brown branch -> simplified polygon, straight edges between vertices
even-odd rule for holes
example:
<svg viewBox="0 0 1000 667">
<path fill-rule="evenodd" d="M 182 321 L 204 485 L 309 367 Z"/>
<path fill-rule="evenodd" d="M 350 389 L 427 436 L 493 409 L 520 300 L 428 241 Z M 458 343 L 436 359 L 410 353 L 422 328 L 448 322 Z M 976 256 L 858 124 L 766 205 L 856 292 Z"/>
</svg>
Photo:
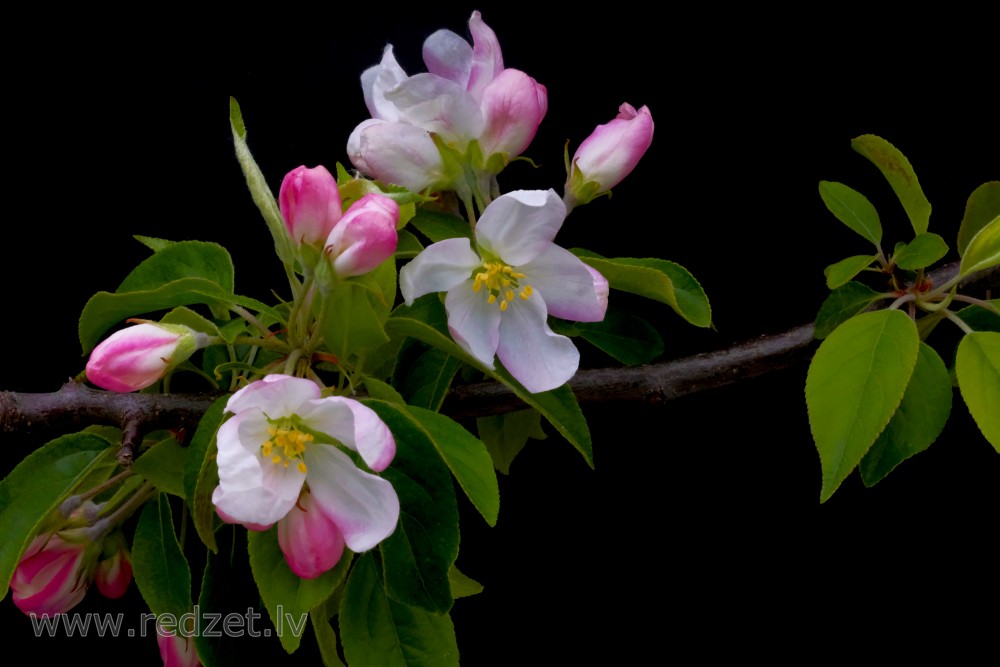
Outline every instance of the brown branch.
<svg viewBox="0 0 1000 667">
<path fill-rule="evenodd" d="M 721 350 L 661 363 L 635 367 L 580 370 L 570 383 L 578 402 L 640 401 L 657 404 L 691 394 L 747 380 L 806 361 L 820 342 L 814 338 L 814 324 L 806 324 L 776 335 L 765 335 Z M 126 466 L 144 433 L 159 429 L 184 429 L 193 434 L 201 417 L 216 397 L 202 395 L 117 393 L 91 389 L 72 380 L 55 393 L 0 392 L 0 433 L 19 431 L 65 432 L 96 424 L 117 426 L 123 430 L 123 447 L 118 457 Z M 506 385 L 490 382 L 453 386 L 441 412 L 454 417 L 483 416 L 507 412 L 526 407 Z M 1000 267 L 994 267 L 963 279 L 963 286 L 983 289 L 987 295 L 1000 287 Z M 935 285 L 941 285 L 957 273 L 959 263 L 953 263 L 927 275 Z"/>
</svg>

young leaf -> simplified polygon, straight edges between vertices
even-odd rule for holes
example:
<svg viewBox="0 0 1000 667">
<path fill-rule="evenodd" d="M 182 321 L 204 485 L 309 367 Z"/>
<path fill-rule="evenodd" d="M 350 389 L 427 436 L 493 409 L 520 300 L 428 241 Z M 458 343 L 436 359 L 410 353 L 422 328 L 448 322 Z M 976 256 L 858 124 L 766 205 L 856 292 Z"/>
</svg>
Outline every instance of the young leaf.
<svg viewBox="0 0 1000 667">
<path fill-rule="evenodd" d="M 989 181 L 976 188 L 968 199 L 957 237 L 957 248 L 960 256 L 965 254 L 966 248 L 971 240 L 983 227 L 1000 214 L 1000 181 Z"/>
<path fill-rule="evenodd" d="M 820 458 L 823 478 L 820 501 L 825 503 L 854 469 L 886 425 L 899 405 L 917 360 L 919 340 L 915 324 L 906 314 L 896 310 L 882 310 L 858 315 L 842 324 L 820 345 L 809 366 L 806 383 L 806 397 L 810 427 Z"/>
<path fill-rule="evenodd" d="M 417 238 L 414 234 L 405 229 L 397 231 L 397 245 L 394 257 L 396 260 L 409 259 L 414 257 L 422 251 L 424 246 Z"/>
<path fill-rule="evenodd" d="M 251 569 L 262 599 L 281 643 L 286 652 L 293 653 L 300 645 L 309 611 L 326 600 L 343 581 L 351 559 L 348 549 L 334 568 L 313 579 L 303 579 L 294 574 L 288 566 L 278 542 L 276 526 L 264 531 L 248 531 L 248 550 Z"/>
<path fill-rule="evenodd" d="M 883 174 L 901 203 L 916 234 L 922 234 L 928 231 L 931 206 L 924 193 L 909 161 L 896 147 L 884 139 L 875 135 L 869 134 L 857 137 L 851 141 L 852 148 L 872 162 Z"/>
<path fill-rule="evenodd" d="M 956 312 L 959 317 L 975 331 L 989 331 L 1000 332 L 1000 297 L 986 302 L 992 305 L 993 311 L 980 305 L 971 305 Z"/>
<path fill-rule="evenodd" d="M 942 237 L 933 233 L 920 233 L 909 243 L 904 245 L 895 251 L 893 258 L 897 266 L 905 270 L 914 270 L 926 268 L 944 257 L 948 251 L 948 246 Z"/>
<path fill-rule="evenodd" d="M 895 467 L 908 458 L 928 448 L 937 438 L 944 429 L 950 414 L 952 402 L 952 384 L 947 368 L 938 354 L 928 345 L 921 343 L 915 367 L 900 404 L 886 427 L 861 461 L 860 470 L 864 484 L 870 488 L 890 473 Z"/>
<path fill-rule="evenodd" d="M 510 413 L 477 418 L 477 426 L 480 437 L 486 446 L 497 470 L 504 474 L 509 474 L 512 461 L 527 443 L 528 438 L 543 440 L 547 437 L 541 426 L 540 415 L 536 410 L 518 410 Z"/>
<path fill-rule="evenodd" d="M 132 557 L 135 581 L 142 596 L 151 611 L 157 615 L 171 614 L 175 620 L 190 612 L 192 607 L 190 567 L 175 534 L 169 501 L 165 494 L 160 493 L 145 504 L 136 527 L 132 548 Z"/>
<path fill-rule="evenodd" d="M 961 260 L 959 276 L 964 276 L 1000 264 L 1000 216 L 998 216 L 979 230 L 969 243 Z"/>
<path fill-rule="evenodd" d="M 826 181 L 819 181 L 819 193 L 828 210 L 838 219 L 854 231 L 878 247 L 881 241 L 882 229 L 877 211 L 866 197 L 850 187 L 838 182 Z"/>
<path fill-rule="evenodd" d="M 430 345 L 408 337 L 401 346 L 393 372 L 392 383 L 408 404 L 422 407 L 432 410 L 438 410 L 446 397 L 452 382 L 462 363 L 459 359 Z"/>
<path fill-rule="evenodd" d="M 386 330 L 394 335 L 410 336 L 431 344 L 508 386 L 523 401 L 540 412 L 567 441 L 583 455 L 589 466 L 593 468 L 593 456 L 592 443 L 587 423 L 571 389 L 566 385 L 551 391 L 534 394 L 529 392 L 500 366 L 493 370 L 486 369 L 478 361 L 455 344 L 448 333 L 444 308 L 437 296 L 432 294 L 417 299 L 412 306 L 400 306 L 386 322 Z"/>
<path fill-rule="evenodd" d="M 484 586 L 466 575 L 453 566 L 449 572 L 449 578 L 451 582 L 453 594 L 454 598 L 466 597 L 478 594 L 484 590 Z"/>
<path fill-rule="evenodd" d="M 400 500 L 400 520 L 395 530 L 380 546 L 384 564 L 387 590 L 393 599 L 437 613 L 447 611 L 453 604 L 447 573 L 457 557 L 459 540 L 459 516 L 451 475 L 435 445 L 434 438 L 407 410 L 395 405 L 378 401 L 365 401 L 366 405 L 375 411 L 389 427 L 396 441 L 397 453 L 391 464 L 381 476 L 391 482 Z"/>
<path fill-rule="evenodd" d="M 76 492 L 76 485 L 97 467 L 108 461 L 113 461 L 114 448 L 108 440 L 90 433 L 78 433 L 63 436 L 51 441 L 28 455 L 0 482 L 0 589 L 0 601 L 6 596 L 11 577 L 23 553 L 39 531 L 45 518 L 69 495 Z"/>
<path fill-rule="evenodd" d="M 459 667 L 459 653 L 453 624 L 448 614 L 436 614 L 398 602 L 387 595 L 374 556 L 370 553 L 359 558 L 348 579 L 339 614 L 340 632 L 347 661 L 349 665 L 392 665 L 396 667 Z"/>
<path fill-rule="evenodd" d="M 989 331 L 968 333 L 959 344 L 956 355 L 955 373 L 962 396 L 979 429 L 1000 454 L 1000 371 L 1000 333 Z"/>
<path fill-rule="evenodd" d="M 877 301 L 886 297 L 861 283 L 852 281 L 845 284 L 833 290 L 824 301 L 817 315 L 815 323 L 815 338 L 822 340 L 831 334 L 839 325 L 863 311 Z"/>
<path fill-rule="evenodd" d="M 846 258 L 827 267 L 824 271 L 827 287 L 832 290 L 837 288 L 852 280 L 856 275 L 871 265 L 877 259 L 877 255 L 860 255 Z"/>
<path fill-rule="evenodd" d="M 415 216 L 411 219 L 409 224 L 413 226 L 432 242 L 436 242 L 455 237 L 472 237 L 471 229 L 468 223 L 463 219 L 447 214 L 420 209 Z"/>
<path fill-rule="evenodd" d="M 231 257 L 226 249 L 219 244 L 199 241 L 182 241 L 171 244 L 147 258 L 128 274 L 115 291 L 121 293 L 152 290 L 166 283 L 186 278 L 203 278 L 217 284 L 225 293 L 230 294 L 234 292 L 234 269 Z"/>
<path fill-rule="evenodd" d="M 247 145 L 247 134 L 240 108 L 235 98 L 230 97 L 230 120 L 236 156 L 244 174 L 252 198 L 262 215 L 275 243 L 275 250 L 280 260 L 286 265 L 292 265 L 294 261 L 294 254 L 290 237 L 285 226 L 284 221 L 277 203 Z"/>
</svg>

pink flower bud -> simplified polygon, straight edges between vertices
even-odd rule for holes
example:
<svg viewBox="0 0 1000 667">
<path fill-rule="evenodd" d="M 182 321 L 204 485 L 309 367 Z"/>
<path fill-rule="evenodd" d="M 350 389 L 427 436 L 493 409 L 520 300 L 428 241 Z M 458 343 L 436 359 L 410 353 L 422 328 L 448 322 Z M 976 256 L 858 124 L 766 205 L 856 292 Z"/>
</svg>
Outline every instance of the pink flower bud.
<svg viewBox="0 0 1000 667">
<path fill-rule="evenodd" d="M 518 156 L 525 150 L 533 139 L 542 120 L 547 111 L 547 89 L 522 71 L 507 68 L 498 75 L 483 93 L 482 108 L 486 121 L 486 128 L 479 140 L 485 157 L 497 153 L 506 153 L 509 158 Z"/>
<path fill-rule="evenodd" d="M 331 569 L 340 561 L 345 545 L 344 536 L 334 522 L 324 514 L 321 508 L 312 498 L 312 494 L 307 490 L 301 494 L 299 501 L 278 523 L 278 538 L 280 547 L 291 570 L 297 575 L 305 579 L 313 579 Z"/>
<path fill-rule="evenodd" d="M 169 632 L 158 627 L 156 635 L 160 654 L 164 667 L 200 667 L 201 663 L 195 648 L 193 637 L 186 637 L 176 632 Z"/>
<path fill-rule="evenodd" d="M 15 605 L 26 614 L 51 615 L 68 612 L 84 598 L 90 582 L 90 577 L 87 571 L 87 544 L 67 542 L 54 534 L 43 534 L 35 538 L 21 559 L 11 578 L 10 587 Z"/>
<path fill-rule="evenodd" d="M 207 336 L 182 325 L 170 325 L 144 322 L 115 332 L 92 351 L 86 367 L 87 380 L 100 387 L 114 392 L 131 392 L 150 386 L 159 380 L 169 371 L 187 359 L 195 351 L 207 342 Z"/>
<path fill-rule="evenodd" d="M 589 201 L 613 188 L 632 171 L 651 144 L 654 126 L 649 107 L 643 106 L 637 111 L 627 102 L 620 107 L 618 116 L 606 124 L 598 126 L 594 131 L 578 148 L 570 166 L 571 172 L 567 180 L 565 198 L 568 207 Z"/>
<path fill-rule="evenodd" d="M 334 270 L 341 278 L 368 273 L 394 254 L 398 239 L 396 228 L 399 216 L 399 207 L 393 199 L 379 193 L 369 193 L 353 203 L 327 238 L 326 249 L 333 263 Z"/>
<path fill-rule="evenodd" d="M 279 192 L 279 207 L 290 235 L 295 243 L 318 244 L 325 239 L 341 217 L 342 210 L 339 190 L 335 179 L 326 168 L 321 165 L 310 169 L 304 166 L 300 166 L 288 173 L 283 179 Z"/>
<path fill-rule="evenodd" d="M 125 594 L 132 580 L 133 571 L 129 554 L 121 533 L 115 533 L 106 540 L 104 547 L 105 555 L 111 550 L 111 555 L 99 561 L 94 574 L 94 582 L 99 592 L 104 596 L 111 599 L 116 599 Z"/>
</svg>

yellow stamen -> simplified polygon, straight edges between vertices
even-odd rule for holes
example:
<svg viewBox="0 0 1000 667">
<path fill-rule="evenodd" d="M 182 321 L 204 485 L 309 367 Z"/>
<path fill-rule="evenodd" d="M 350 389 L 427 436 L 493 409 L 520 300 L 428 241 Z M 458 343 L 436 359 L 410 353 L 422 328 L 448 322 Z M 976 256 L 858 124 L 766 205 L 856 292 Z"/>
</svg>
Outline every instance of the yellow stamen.
<svg viewBox="0 0 1000 667">
<path fill-rule="evenodd" d="M 275 465 L 280 464 L 287 469 L 292 461 L 296 461 L 296 468 L 301 472 L 306 473 L 306 467 L 302 459 L 307 444 L 313 440 L 313 435 L 301 431 L 293 426 L 284 427 L 270 426 L 268 432 L 270 439 L 261 444 L 261 454 Z"/>
<path fill-rule="evenodd" d="M 506 264 L 501 261 L 485 261 L 474 275 L 472 288 L 474 292 L 480 292 L 485 285 L 488 294 L 487 299 L 488 304 L 498 303 L 499 309 L 503 312 L 509 308 L 516 294 L 523 300 L 527 300 L 533 293 L 533 289 L 528 285 L 520 286 L 519 281 L 526 278 L 526 274 L 515 270 L 512 266 Z M 520 288 L 520 292 L 516 291 Z"/>
</svg>

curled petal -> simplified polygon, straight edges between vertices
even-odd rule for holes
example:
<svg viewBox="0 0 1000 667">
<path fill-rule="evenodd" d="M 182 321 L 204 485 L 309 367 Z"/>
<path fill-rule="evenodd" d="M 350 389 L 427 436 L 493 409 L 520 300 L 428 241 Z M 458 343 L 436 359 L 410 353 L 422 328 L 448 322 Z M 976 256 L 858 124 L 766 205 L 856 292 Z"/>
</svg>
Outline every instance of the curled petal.
<svg viewBox="0 0 1000 667">
<path fill-rule="evenodd" d="M 487 206 L 476 226 L 477 240 L 483 248 L 500 257 L 510 265 L 519 266 L 532 260 L 552 243 L 566 216 L 565 205 L 553 189 L 545 190 L 520 190 L 507 193 L 499 197 Z"/>
<path fill-rule="evenodd" d="M 68 612 L 82 600 L 88 589 L 90 581 L 89 573 L 85 572 L 87 556 L 85 544 L 64 541 L 58 535 L 44 534 L 34 538 L 12 574 L 10 582 L 13 602 L 24 614 L 51 615 Z"/>
<path fill-rule="evenodd" d="M 182 325 L 164 325 L 148 322 L 144 322 L 117 331 L 99 344 L 91 353 L 86 366 L 87 380 L 100 387 L 112 391 L 124 393 L 135 391 L 150 386 L 159 380 L 173 367 L 187 359 L 198 347 L 196 332 Z"/>
<path fill-rule="evenodd" d="M 399 500 L 391 484 L 385 479 L 360 470 L 347 455 L 331 445 L 316 445 L 306 451 L 306 463 L 309 469 L 309 486 L 316 503 L 341 531 L 348 547 L 355 552 L 362 552 L 370 549 L 394 532 L 399 516 Z"/>
<path fill-rule="evenodd" d="M 181 635 L 174 631 L 167 631 L 157 626 L 157 640 L 160 656 L 164 667 L 200 667 L 201 663 L 196 651 L 193 637 Z"/>
<path fill-rule="evenodd" d="M 372 123 L 359 130 L 356 147 L 351 147 L 352 162 L 370 176 L 387 183 L 400 185 L 414 192 L 420 192 L 433 186 L 447 182 L 444 164 L 439 151 L 427 130 L 405 123 Z M 353 157 L 355 151 L 360 158 L 356 163 Z"/>
<path fill-rule="evenodd" d="M 326 516 L 312 498 L 312 494 L 307 490 L 301 495 L 300 500 L 278 524 L 277 532 L 279 545 L 291 570 L 302 579 L 313 579 L 331 569 L 340 561 L 345 545 L 344 538 L 336 524 Z"/>
<path fill-rule="evenodd" d="M 466 40 L 453 31 L 446 29 L 441 29 L 430 35 L 424 42 L 422 52 L 424 62 L 429 72 L 459 84 L 464 91 L 467 85 L 472 65 L 473 48 Z"/>
<path fill-rule="evenodd" d="M 411 305 L 415 299 L 429 293 L 449 290 L 470 278 L 474 269 L 481 265 L 481 258 L 472 250 L 469 238 L 459 237 L 434 243 L 423 250 L 412 260 L 400 269 L 399 278 L 401 292 L 407 305 Z"/>
<path fill-rule="evenodd" d="M 380 193 L 370 193 L 353 203 L 326 240 L 326 250 L 332 259 L 335 272 L 342 277 L 360 275 L 370 272 L 394 254 L 398 239 L 396 227 L 399 216 L 399 208 L 395 201 Z"/>
<path fill-rule="evenodd" d="M 396 123 L 400 118 L 399 112 L 393 104 L 386 100 L 386 93 L 406 79 L 407 75 L 395 59 L 392 46 L 386 45 L 380 64 L 367 69 L 362 73 L 361 80 L 365 103 L 373 118 Z"/>
<path fill-rule="evenodd" d="M 375 412 L 360 402 L 345 397 L 329 397 L 312 401 L 300 411 L 301 418 L 313 429 L 329 434 L 351 449 L 359 452 L 367 465 L 373 470 L 380 472 L 390 464 L 395 455 L 396 447 L 392 434 L 388 427 Z"/>
<path fill-rule="evenodd" d="M 493 30 L 482 20 L 481 14 L 478 10 L 473 12 L 470 18 L 469 26 L 473 39 L 473 54 L 467 89 L 477 100 L 482 98 L 483 92 L 504 69 L 501 47 Z"/>
<path fill-rule="evenodd" d="M 583 180 L 597 182 L 600 186 L 599 192 L 604 192 L 614 187 L 632 171 L 651 144 L 654 127 L 653 119 L 648 107 L 644 106 L 637 110 L 627 103 L 623 103 L 619 110 L 619 114 L 607 124 L 599 125 L 577 150 L 572 161 L 582 174 Z"/>
<path fill-rule="evenodd" d="M 578 369 L 580 354 L 571 339 L 553 332 L 547 325 L 545 304 L 540 298 L 532 297 L 525 301 L 516 301 L 504 314 L 500 327 L 500 337 L 497 355 L 507 370 L 530 392 L 537 393 L 557 388 L 573 377 Z"/>
<path fill-rule="evenodd" d="M 325 167 L 320 165 L 310 169 L 302 165 L 285 175 L 279 190 L 279 207 L 289 233 L 296 243 L 318 243 L 325 239 L 341 217 L 342 209 L 338 186 L 335 179 Z"/>
<path fill-rule="evenodd" d="M 484 120 L 478 102 L 460 86 L 454 82 L 430 73 L 421 73 L 408 78 L 386 94 L 386 99 L 392 102 L 401 114 L 401 120 L 440 136 L 448 143 L 453 143 L 463 147 L 472 139 L 479 137 L 483 130 Z"/>
<path fill-rule="evenodd" d="M 552 244 L 533 261 L 520 267 L 532 287 L 544 300 L 548 313 L 564 319 L 582 322 L 595 322 L 603 320 L 606 312 L 608 299 L 608 284 L 605 278 L 567 250 Z"/>
</svg>

